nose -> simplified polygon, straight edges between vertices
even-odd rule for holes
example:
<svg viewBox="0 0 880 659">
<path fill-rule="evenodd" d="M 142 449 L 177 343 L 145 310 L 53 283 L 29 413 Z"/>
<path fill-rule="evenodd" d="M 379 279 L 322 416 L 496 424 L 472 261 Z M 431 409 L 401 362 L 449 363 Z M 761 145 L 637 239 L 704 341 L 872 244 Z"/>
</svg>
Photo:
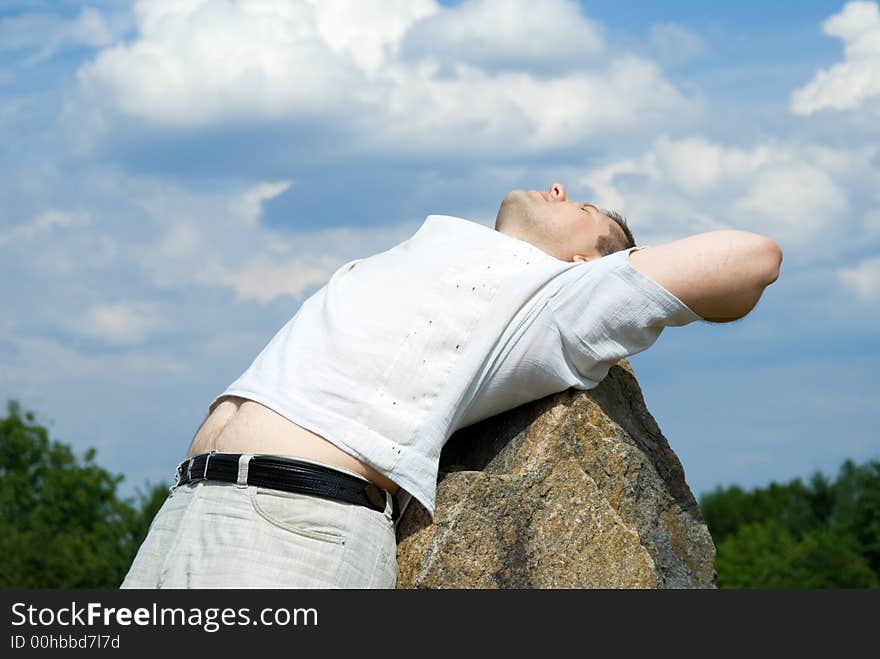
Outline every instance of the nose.
<svg viewBox="0 0 880 659">
<path fill-rule="evenodd" d="M 569 201 L 564 187 L 561 183 L 555 182 L 551 186 L 549 191 L 552 199 L 560 201 Z"/>
</svg>

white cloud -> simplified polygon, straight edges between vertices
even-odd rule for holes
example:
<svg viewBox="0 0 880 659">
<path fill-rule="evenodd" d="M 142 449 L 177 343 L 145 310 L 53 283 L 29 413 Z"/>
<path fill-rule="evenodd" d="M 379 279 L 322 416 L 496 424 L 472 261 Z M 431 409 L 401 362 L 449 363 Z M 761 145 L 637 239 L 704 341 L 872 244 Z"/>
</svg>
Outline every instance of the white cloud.
<svg viewBox="0 0 880 659">
<path fill-rule="evenodd" d="M 316 115 L 342 103 L 346 92 L 356 81 L 356 69 L 350 62 L 336 56 L 315 30 L 315 10 L 309 2 L 179 2 L 175 0 L 151 0 L 134 5 L 140 38 L 130 43 L 119 44 L 100 52 L 95 60 L 78 71 L 79 86 L 93 99 L 103 99 L 124 114 L 156 123 L 189 126 L 209 125 L 219 121 L 249 116 L 268 118 Z"/>
<path fill-rule="evenodd" d="M 616 51 L 595 59 L 604 50 L 598 28 L 569 0 L 524 4 L 524 0 L 475 0 L 450 9 L 429 0 L 416 2 L 288 1 L 187 2 L 153 0 L 136 4 L 137 39 L 107 48 L 78 71 L 78 100 L 67 110 L 78 135 L 91 130 L 98 137 L 124 118 L 183 130 L 235 122 L 280 122 L 291 125 L 308 119 L 351 136 L 343 148 L 396 152 L 508 150 L 524 153 L 574 145 L 591 137 L 601 139 L 663 125 L 692 123 L 701 116 L 703 100 L 686 96 L 668 81 L 655 62 Z M 541 73 L 529 68 L 534 62 L 560 62 Z M 499 71 L 484 67 L 501 62 L 511 65 Z"/>
<path fill-rule="evenodd" d="M 296 259 L 279 262 L 263 256 L 252 260 L 238 270 L 230 270 L 215 262 L 210 263 L 197 274 L 197 279 L 202 283 L 214 285 L 223 285 L 235 290 L 237 301 L 250 300 L 266 303 L 285 295 L 299 300 L 307 289 L 318 284 L 323 284 L 340 264 L 330 256 L 320 259 L 313 265 L 303 261 L 312 259 Z"/>
<path fill-rule="evenodd" d="M 750 151 L 735 147 L 726 147 L 699 137 L 673 140 L 661 136 L 655 143 L 656 170 L 653 175 L 667 177 L 671 182 L 688 194 L 698 194 L 711 191 L 725 180 L 739 176 L 742 172 L 753 171 L 770 160 L 771 156 L 768 149 L 759 147 Z"/>
<path fill-rule="evenodd" d="M 117 262 L 120 250 L 119 245 L 115 239 L 98 231 L 84 231 L 72 236 L 59 236 L 42 244 L 30 255 L 34 269 L 53 276 L 61 277 L 73 282 L 77 276 L 83 275 L 88 271 L 101 271 Z"/>
<path fill-rule="evenodd" d="M 75 18 L 67 19 L 56 15 L 43 13 L 28 13 L 0 19 L 0 51 L 17 51 L 30 52 L 25 63 L 33 64 L 43 61 L 68 48 L 83 46 L 98 48 L 111 44 L 124 34 L 129 26 L 129 18 L 121 13 L 105 14 L 92 7 L 85 7 Z"/>
<path fill-rule="evenodd" d="M 869 238 L 880 238 L 880 207 L 866 212 L 862 219 L 862 227 Z"/>
<path fill-rule="evenodd" d="M 841 269 L 837 272 L 841 282 L 847 287 L 856 293 L 859 298 L 866 301 L 880 298 L 880 256 L 864 260 L 854 267 Z"/>
<path fill-rule="evenodd" d="M 63 229 L 78 226 L 84 226 L 90 223 L 88 215 L 81 213 L 74 213 L 51 209 L 40 214 L 29 222 L 15 226 L 11 229 L 0 234 L 0 249 L 12 244 L 24 241 L 29 241 L 39 236 L 47 234 L 58 228 Z"/>
<path fill-rule="evenodd" d="M 281 181 L 279 182 L 271 182 L 261 183 L 249 189 L 243 196 L 239 204 L 238 209 L 239 216 L 247 226 L 252 226 L 257 223 L 262 212 L 262 205 L 264 201 L 268 201 L 277 197 L 289 189 L 292 184 L 292 181 Z"/>
<path fill-rule="evenodd" d="M 745 219 L 750 213 L 758 220 L 753 223 L 749 219 L 744 220 L 757 229 L 765 219 L 773 222 L 768 228 L 785 240 L 793 242 L 803 242 L 816 239 L 846 213 L 849 207 L 845 191 L 824 171 L 805 159 L 793 159 L 785 162 L 775 162 L 755 175 L 744 195 L 735 203 L 734 208 Z"/>
<path fill-rule="evenodd" d="M 230 355 L 255 353 L 261 349 L 266 343 L 267 338 L 264 332 L 249 331 L 224 328 L 223 331 L 204 336 L 199 342 L 196 348 L 198 352 L 212 360 L 225 359 Z"/>
<path fill-rule="evenodd" d="M 204 243 L 201 236 L 202 232 L 197 222 L 182 220 L 171 225 L 166 233 L 157 243 L 155 253 L 166 259 L 194 260 L 198 258 Z"/>
<path fill-rule="evenodd" d="M 795 91 L 791 97 L 791 109 L 795 114 L 810 115 L 823 109 L 852 110 L 871 107 L 880 109 L 880 17 L 880 9 L 876 2 L 851 2 L 846 4 L 841 12 L 832 16 L 823 23 L 823 31 L 830 36 L 838 37 L 845 42 L 845 60 L 829 68 L 818 71 L 807 85 Z"/>
<path fill-rule="evenodd" d="M 72 43 L 87 45 L 93 47 L 99 47 L 110 44 L 120 36 L 121 27 L 118 21 L 111 21 L 98 11 L 92 8 L 88 7 L 83 9 L 79 15 L 68 27 L 68 33 Z"/>
<path fill-rule="evenodd" d="M 411 235 L 423 219 L 377 227 L 340 227 L 312 230 L 304 233 L 275 231 L 260 222 L 263 202 L 294 186 L 292 181 L 256 183 L 238 190 L 221 190 L 214 194 L 193 194 L 172 184 L 151 180 L 119 179 L 115 184 L 123 196 L 147 213 L 139 223 L 148 236 L 129 247 L 133 262 L 160 288 L 184 288 L 195 284 L 233 290 L 238 301 L 271 302 L 285 295 L 299 301 L 309 288 L 325 282 L 338 267 L 348 260 L 387 249 Z"/>
<path fill-rule="evenodd" d="M 703 138 L 673 139 L 662 136 L 641 156 L 620 160 L 592 170 L 579 182 L 585 191 L 591 191 L 602 205 L 626 212 L 640 243 L 662 242 L 693 233 L 728 227 L 754 231 L 767 235 L 786 246 L 797 247 L 801 255 L 826 253 L 840 247 L 845 239 L 845 232 L 831 229 L 848 227 L 855 232 L 857 220 L 850 212 L 849 187 L 856 180 L 875 181 L 879 173 L 871 162 L 879 150 L 875 147 L 834 150 L 815 145 L 770 141 L 747 148 L 720 144 Z"/>
<path fill-rule="evenodd" d="M 38 337 L 18 337 L 12 336 L 7 339 L 14 345 L 14 356 L 6 362 L 0 372 L 0 384 L 28 398 L 41 395 L 45 386 L 56 383 L 71 383 L 81 386 L 96 379 L 128 385 L 140 378 L 163 376 L 179 378 L 191 375 L 189 365 L 184 361 L 159 352 L 149 352 L 142 348 L 101 354 L 85 354 L 57 340 Z"/>
<path fill-rule="evenodd" d="M 150 194 L 149 187 L 134 186 L 131 193 L 138 196 L 152 194 L 146 209 L 156 239 L 133 248 L 135 259 L 156 285 L 165 288 L 176 288 L 193 284 L 225 287 L 235 291 L 237 300 L 252 300 L 267 303 L 285 294 L 298 299 L 303 290 L 326 278 L 345 258 L 327 255 L 328 249 L 320 250 L 324 257 L 316 261 L 294 248 L 290 240 L 260 224 L 263 202 L 276 197 L 291 187 L 291 181 L 257 183 L 240 190 L 209 196 L 196 196 L 168 184 L 156 186 Z M 279 252 L 286 255 L 282 261 L 272 257 Z"/>
<path fill-rule="evenodd" d="M 142 343 L 163 325 L 157 306 L 152 302 L 133 301 L 92 306 L 79 322 L 79 330 L 88 335 L 115 344 L 133 344 Z"/>
<path fill-rule="evenodd" d="M 573 146 L 592 136 L 599 139 L 622 134 L 628 129 L 645 130 L 668 121 L 683 121 L 699 116 L 699 109 L 664 78 L 659 68 L 650 61 L 630 56 L 623 56 L 612 61 L 604 70 L 579 72 L 543 79 L 528 73 L 509 71 L 492 74 L 463 63 L 455 64 L 452 77 L 438 76 L 438 65 L 428 63 L 415 70 L 401 68 L 381 110 L 382 116 L 375 114 L 368 117 L 369 124 L 383 124 L 382 130 L 368 130 L 368 125 L 362 125 L 362 143 L 377 150 L 416 151 L 444 150 L 458 153 L 503 149 L 508 153 L 532 153 L 548 149 Z"/>
<path fill-rule="evenodd" d="M 350 57 L 356 66 L 370 78 L 380 73 L 382 67 L 397 56 L 404 35 L 414 23 L 439 11 L 439 6 L 432 0 L 308 0 L 315 13 L 315 26 L 320 36 L 334 53 Z"/>
<path fill-rule="evenodd" d="M 95 229 L 95 222 L 91 214 L 80 211 L 67 211 L 56 209 L 49 209 L 40 213 L 30 221 L 16 225 L 0 234 L 0 251 L 7 250 L 7 260 L 12 249 L 20 259 L 24 255 L 28 268 L 44 273 L 68 278 L 83 271 L 103 268 L 114 261 L 118 254 L 118 246 L 115 240 L 104 232 Z"/>
<path fill-rule="evenodd" d="M 678 64 L 690 60 L 707 52 L 709 47 L 702 38 L 674 22 L 665 22 L 652 25 L 650 29 L 649 37 L 660 61 L 669 64 Z"/>
<path fill-rule="evenodd" d="M 284 296 L 300 301 L 308 290 L 326 282 L 336 269 L 346 261 L 388 249 L 411 235 L 424 219 L 379 227 L 340 227 L 301 234 L 281 234 L 259 225 L 259 208 L 246 227 L 235 221 L 216 225 L 209 242 L 205 241 L 200 247 L 200 253 L 184 259 L 187 263 L 202 262 L 201 266 L 189 268 L 194 281 L 206 285 L 227 287 L 235 292 L 237 301 L 254 301 L 264 304 Z M 284 185 L 261 183 L 249 188 L 229 204 L 235 218 L 240 215 L 240 209 L 258 197 L 273 198 Z M 167 250 L 159 262 L 165 270 L 168 262 L 176 257 Z"/>
<path fill-rule="evenodd" d="M 538 3 L 528 0 L 473 0 L 444 10 L 431 12 L 431 16 L 413 26 L 406 38 L 403 48 L 407 55 L 418 57 L 432 55 L 442 58 L 453 56 L 465 62 L 483 66 L 511 66 L 520 67 L 537 64 L 566 68 L 581 65 L 604 51 L 604 42 L 598 24 L 582 15 L 578 4 L 570 0 L 544 0 Z"/>
</svg>

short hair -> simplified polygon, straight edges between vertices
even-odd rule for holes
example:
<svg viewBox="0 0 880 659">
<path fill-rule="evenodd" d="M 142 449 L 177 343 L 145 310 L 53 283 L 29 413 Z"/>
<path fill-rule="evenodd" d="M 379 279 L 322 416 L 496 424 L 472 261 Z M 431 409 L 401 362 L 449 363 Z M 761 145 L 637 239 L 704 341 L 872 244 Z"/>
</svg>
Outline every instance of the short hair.
<svg viewBox="0 0 880 659">
<path fill-rule="evenodd" d="M 603 256 L 605 256 L 636 246 L 635 240 L 625 218 L 618 212 L 611 210 L 602 210 L 601 212 L 607 216 L 619 226 L 624 234 L 626 241 L 622 241 L 619 236 L 613 234 L 609 236 L 600 236 L 597 241 L 596 250 Z"/>
</svg>

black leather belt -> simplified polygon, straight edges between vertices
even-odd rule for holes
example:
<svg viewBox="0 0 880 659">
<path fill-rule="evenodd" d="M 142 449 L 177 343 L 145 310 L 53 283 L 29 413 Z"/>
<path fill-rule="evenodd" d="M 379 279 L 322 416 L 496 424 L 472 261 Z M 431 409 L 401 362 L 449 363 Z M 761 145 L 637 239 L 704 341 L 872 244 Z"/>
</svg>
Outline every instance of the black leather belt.
<svg viewBox="0 0 880 659">
<path fill-rule="evenodd" d="M 253 455 L 248 464 L 246 484 L 291 492 L 315 495 L 362 505 L 384 512 L 386 504 L 386 491 L 373 483 L 325 466 L 295 459 L 268 455 Z M 214 480 L 237 483 L 240 454 L 218 453 L 205 453 L 185 460 L 178 466 L 176 486 L 199 480 Z M 399 512 L 395 506 L 392 512 L 392 518 L 395 522 Z"/>
</svg>

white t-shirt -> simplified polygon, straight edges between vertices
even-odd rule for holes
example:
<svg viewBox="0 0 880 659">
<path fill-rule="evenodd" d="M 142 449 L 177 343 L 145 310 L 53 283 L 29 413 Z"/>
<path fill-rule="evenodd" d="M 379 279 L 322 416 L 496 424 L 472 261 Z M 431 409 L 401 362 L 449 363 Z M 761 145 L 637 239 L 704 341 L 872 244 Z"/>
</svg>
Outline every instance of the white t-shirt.
<svg viewBox="0 0 880 659">
<path fill-rule="evenodd" d="M 350 261 L 338 268 L 326 284 L 307 299 L 240 376 L 220 396 L 233 395 L 255 400 L 366 462 L 401 487 L 396 500 L 402 510 L 416 497 L 433 519 L 439 458 L 443 445 L 456 430 L 519 405 L 573 387 L 586 390 L 595 387 L 618 360 L 651 347 L 665 326 L 680 326 L 702 319 L 677 298 L 628 262 L 629 249 L 589 262 L 566 262 L 549 255 L 533 245 L 474 222 L 452 216 L 430 215 L 412 237 L 381 253 Z"/>
</svg>

